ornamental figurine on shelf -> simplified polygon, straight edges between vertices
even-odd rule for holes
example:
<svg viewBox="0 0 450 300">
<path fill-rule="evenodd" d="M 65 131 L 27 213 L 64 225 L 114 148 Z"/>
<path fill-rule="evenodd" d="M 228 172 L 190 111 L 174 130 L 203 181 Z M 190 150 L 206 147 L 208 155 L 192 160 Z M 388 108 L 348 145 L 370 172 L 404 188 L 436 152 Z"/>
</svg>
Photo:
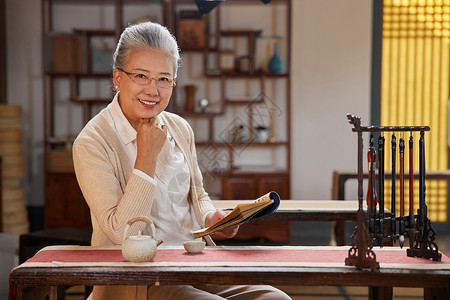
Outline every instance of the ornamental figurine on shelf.
<svg viewBox="0 0 450 300">
<path fill-rule="evenodd" d="M 275 123 L 274 122 L 274 111 L 271 109 L 269 112 L 269 135 L 267 141 L 269 143 L 275 143 L 276 141 L 274 134 Z"/>
<path fill-rule="evenodd" d="M 281 73 L 284 67 L 283 61 L 281 59 L 278 53 L 278 43 L 276 42 L 274 42 L 274 50 L 273 55 L 269 61 L 268 68 L 269 72 L 279 74 L 277 73 Z"/>
<path fill-rule="evenodd" d="M 254 141 L 264 143 L 268 141 L 269 136 L 269 132 L 267 127 L 263 125 L 260 125 L 255 128 L 255 132 Z"/>
<path fill-rule="evenodd" d="M 241 143 L 245 141 L 246 137 L 245 138 L 244 126 L 241 124 L 233 127 L 231 132 L 230 133 L 230 142 L 235 143 Z"/>
<path fill-rule="evenodd" d="M 209 100 L 206 98 L 202 98 L 201 100 L 200 98 L 199 104 L 201 108 L 201 110 L 203 113 L 206 112 L 206 109 L 209 104 Z"/>
</svg>

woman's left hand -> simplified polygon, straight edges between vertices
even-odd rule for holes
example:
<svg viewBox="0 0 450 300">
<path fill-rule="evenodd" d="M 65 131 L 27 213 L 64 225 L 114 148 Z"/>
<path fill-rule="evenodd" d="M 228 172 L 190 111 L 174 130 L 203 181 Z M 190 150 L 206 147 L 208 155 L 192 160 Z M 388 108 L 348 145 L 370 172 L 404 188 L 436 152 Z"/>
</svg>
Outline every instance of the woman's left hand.
<svg viewBox="0 0 450 300">
<path fill-rule="evenodd" d="M 219 220 L 225 217 L 229 212 L 226 212 L 222 210 L 217 210 L 213 213 L 210 213 L 206 218 L 205 223 L 206 227 L 210 226 Z M 220 231 L 215 232 L 215 234 L 228 238 L 232 238 L 237 234 L 239 227 L 239 225 L 235 225 L 226 228 Z"/>
</svg>

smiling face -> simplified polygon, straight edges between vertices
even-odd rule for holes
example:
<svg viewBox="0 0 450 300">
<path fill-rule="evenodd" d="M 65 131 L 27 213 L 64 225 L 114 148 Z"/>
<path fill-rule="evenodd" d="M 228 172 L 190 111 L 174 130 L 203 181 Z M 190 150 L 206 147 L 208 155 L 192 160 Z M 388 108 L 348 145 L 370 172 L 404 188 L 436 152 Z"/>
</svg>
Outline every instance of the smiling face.
<svg viewBox="0 0 450 300">
<path fill-rule="evenodd" d="M 139 85 L 130 79 L 137 74 L 129 75 L 115 68 L 113 72 L 114 84 L 120 92 L 119 97 L 119 103 L 125 116 L 132 126 L 137 129 L 141 119 L 146 119 L 155 117 L 163 111 L 168 105 L 172 92 L 173 88 L 157 88 L 157 80 L 152 80 L 148 83 L 144 85 Z M 132 51 L 129 56 L 127 63 L 122 69 L 129 73 L 136 73 L 141 74 L 153 79 L 164 77 L 170 78 L 174 78 L 174 65 L 173 58 L 167 53 L 161 50 L 146 47 Z"/>
</svg>

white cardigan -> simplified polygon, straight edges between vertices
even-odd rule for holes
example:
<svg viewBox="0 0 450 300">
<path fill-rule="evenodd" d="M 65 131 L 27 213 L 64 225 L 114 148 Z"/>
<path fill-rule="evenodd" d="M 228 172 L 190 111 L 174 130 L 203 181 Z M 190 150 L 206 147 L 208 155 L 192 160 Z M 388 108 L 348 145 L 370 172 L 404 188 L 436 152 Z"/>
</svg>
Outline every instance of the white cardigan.
<svg viewBox="0 0 450 300">
<path fill-rule="evenodd" d="M 91 242 L 92 246 L 101 246 L 121 244 L 125 227 L 128 221 L 135 217 L 149 214 L 153 203 L 153 196 L 156 189 L 155 185 L 132 172 L 133 168 L 118 138 L 104 116 L 108 108 L 107 107 L 86 124 L 75 141 L 73 147 L 73 157 L 76 176 L 84 197 L 90 208 L 93 231 Z M 193 131 L 187 122 L 179 116 L 163 111 L 159 116 L 168 127 L 175 142 L 185 157 L 188 164 L 191 176 L 191 184 L 188 200 L 194 209 L 196 220 L 204 228 L 203 220 L 205 213 L 215 209 L 212 202 L 203 187 L 203 178 L 197 160 Z M 134 286 L 121 287 L 105 286 L 97 286 L 89 299 L 129 299 L 130 295 L 134 298 L 136 293 L 146 297 L 146 287 L 142 287 L 137 290 Z M 136 235 L 138 230 L 144 230 L 145 224 L 139 221 L 131 228 L 130 235 Z M 205 239 L 209 245 L 215 244 L 208 235 Z"/>
</svg>

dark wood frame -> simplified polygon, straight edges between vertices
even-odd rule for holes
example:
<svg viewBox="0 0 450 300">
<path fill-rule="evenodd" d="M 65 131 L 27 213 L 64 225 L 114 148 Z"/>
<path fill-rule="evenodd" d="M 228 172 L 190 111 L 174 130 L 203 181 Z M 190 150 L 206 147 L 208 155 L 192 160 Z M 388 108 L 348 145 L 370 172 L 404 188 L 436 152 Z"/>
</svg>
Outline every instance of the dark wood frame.
<svg viewBox="0 0 450 300">
<path fill-rule="evenodd" d="M 376 125 L 380 125 L 381 97 L 381 79 L 382 47 L 382 30 L 383 20 L 382 22 L 383 14 L 383 0 L 372 0 L 372 36 L 371 69 L 371 115 L 371 124 Z"/>
<path fill-rule="evenodd" d="M 288 177 L 288 187 L 290 190 L 291 160 L 291 97 L 290 93 L 291 87 L 290 67 L 291 63 L 292 5 L 292 0 L 272 0 L 271 4 L 281 4 L 286 5 L 287 12 L 286 19 L 286 45 L 287 49 L 286 54 L 286 71 L 280 74 L 275 74 L 267 72 L 256 72 L 252 66 L 249 73 L 231 72 L 226 72 L 218 74 L 210 74 L 207 72 L 208 58 L 208 54 L 220 51 L 220 40 L 224 37 L 235 37 L 239 36 L 248 38 L 248 43 L 249 55 L 253 56 L 255 38 L 260 32 L 252 30 L 221 30 L 220 25 L 220 11 L 222 5 L 246 5 L 250 4 L 259 5 L 264 5 L 260 0 L 230 0 L 216 7 L 212 13 L 216 14 L 214 19 L 216 31 L 212 33 L 215 39 L 215 44 L 213 48 L 208 45 L 201 49 L 186 49 L 186 51 L 203 51 L 203 58 L 204 76 L 208 79 L 213 79 L 220 80 L 220 108 L 219 112 L 195 112 L 177 111 L 176 106 L 176 90 L 170 105 L 171 110 L 184 117 L 197 118 L 207 118 L 210 129 L 207 141 L 203 141 L 196 145 L 210 145 L 216 147 L 228 147 L 229 162 L 229 172 L 220 174 L 224 176 L 234 173 L 233 163 L 234 159 L 234 149 L 241 146 L 234 143 L 225 143 L 215 141 L 213 136 L 214 118 L 225 113 L 225 107 L 229 105 L 241 105 L 257 104 L 266 97 L 265 92 L 266 79 L 284 79 L 287 93 L 285 101 L 286 103 L 286 116 L 284 121 L 286 125 L 287 137 L 287 141 L 281 141 L 262 143 L 244 143 L 244 146 L 251 145 L 255 147 L 270 147 L 277 146 L 286 147 L 286 170 L 282 170 Z M 232 101 L 228 101 L 226 93 L 226 82 L 230 79 L 240 79 L 244 80 L 253 79 L 258 79 L 260 83 L 261 91 L 260 99 L 256 99 L 250 102 Z M 176 9 L 175 5 L 187 2 L 186 0 L 171 0 L 168 8 L 173 16 Z M 249 115 L 248 127 L 253 128 L 252 119 Z M 175 26 L 174 22 L 165 24 L 173 30 Z M 248 139 L 253 140 L 252 131 Z"/>
<path fill-rule="evenodd" d="M 2 183 L 2 156 L 0 156 L 0 232 L 4 231 L 3 230 L 3 205 L 2 190 L 3 192 Z"/>
<path fill-rule="evenodd" d="M 112 99 L 94 98 L 83 98 L 79 97 L 79 81 L 83 78 L 112 78 L 112 72 L 107 74 L 91 72 L 89 66 L 91 57 L 89 44 L 91 36 L 113 36 L 118 39 L 123 29 L 123 18 L 122 14 L 123 6 L 128 2 L 125 0 L 97 0 L 93 1 L 85 0 L 41 0 L 42 12 L 42 61 L 43 83 L 43 100 L 44 104 L 43 113 L 44 154 L 45 186 L 48 187 L 52 185 L 52 179 L 59 176 L 67 178 L 66 184 L 69 185 L 76 181 L 74 173 L 62 173 L 51 170 L 49 162 L 50 152 L 56 148 L 60 148 L 70 141 L 55 139 L 55 132 L 54 111 L 55 101 L 54 90 L 55 86 L 54 81 L 58 78 L 68 78 L 70 81 L 70 101 L 80 104 L 83 108 L 83 125 L 91 118 L 91 109 L 93 105 L 101 103 L 109 103 Z M 47 55 L 50 46 L 47 42 L 47 35 L 54 30 L 52 22 L 53 18 L 52 4 L 57 3 L 71 3 L 83 5 L 106 3 L 111 3 L 114 7 L 114 24 L 112 30 L 99 30 L 79 29 L 77 33 L 81 38 L 83 45 L 84 55 L 88 58 L 84 63 L 84 67 L 81 72 L 54 72 L 48 69 L 48 59 Z M 53 217 L 56 207 L 55 203 L 63 202 L 66 209 L 70 210 L 74 208 L 86 211 L 87 205 L 82 197 L 81 191 L 76 195 L 71 198 L 61 199 L 61 195 L 56 195 L 52 194 L 50 189 L 46 188 L 46 196 L 44 229 L 60 227 L 65 225 L 78 228 L 86 228 L 87 226 L 84 221 L 79 221 L 68 224 L 56 223 Z M 80 220 L 90 218 L 88 210 Z M 137 3 L 147 3 L 146 0 L 132 0 Z M 163 11 L 167 11 L 166 6 Z M 81 199 L 83 204 L 80 203 Z"/>
<path fill-rule="evenodd" d="M 7 41 L 6 34 L 6 5 L 5 0 L 0 0 L 0 58 L 0 103 L 6 103 L 7 93 L 7 68 L 6 57 L 7 53 L 6 44 L 7 46 L 6 39 Z"/>
<path fill-rule="evenodd" d="M 291 124 L 290 81 L 291 41 L 292 7 L 291 0 L 272 0 L 272 4 L 279 4 L 286 5 L 286 37 L 287 43 L 286 72 L 282 74 L 258 73 L 239 73 L 212 75 L 204 75 L 212 80 L 220 80 L 221 112 L 217 113 L 203 112 L 178 112 L 182 117 L 206 118 L 210 128 L 207 141 L 196 144 L 200 146 L 213 146 L 228 150 L 230 170 L 233 173 L 234 149 L 245 146 L 273 148 L 274 147 L 286 147 L 286 168 L 281 171 L 288 176 L 286 186 L 290 191 L 291 157 Z M 254 79 L 260 82 L 262 95 L 264 95 L 266 80 L 284 80 L 286 89 L 286 111 L 281 122 L 285 122 L 286 130 L 286 141 L 276 141 L 271 143 L 249 142 L 244 145 L 235 143 L 220 143 L 214 142 L 213 131 L 213 120 L 219 115 L 224 113 L 225 105 L 248 105 L 248 103 L 226 101 L 226 82 L 227 78 L 247 80 Z M 50 176 L 60 174 L 52 171 L 49 162 L 50 152 L 55 148 L 61 148 L 71 141 L 63 140 L 57 140 L 54 136 L 54 107 L 55 103 L 54 90 L 54 82 L 56 78 L 68 78 L 70 81 L 71 101 L 83 105 L 83 120 L 85 124 L 91 117 L 90 112 L 92 104 L 109 102 L 111 100 L 101 99 L 83 99 L 79 97 L 78 83 L 81 78 L 109 78 L 112 74 L 98 74 L 90 72 L 86 65 L 82 72 L 58 73 L 46 70 L 48 57 L 46 55 L 48 46 L 45 42 L 47 33 L 52 32 L 52 4 L 62 0 L 42 0 L 43 56 L 43 83 L 44 115 L 44 160 L 46 185 L 50 185 Z M 91 3 L 103 2 L 114 3 L 114 28 L 110 30 L 91 30 L 85 29 L 78 32 L 85 44 L 89 43 L 89 37 L 93 35 L 114 35 L 118 38 L 122 30 L 122 10 L 127 1 L 123 0 L 96 0 Z M 177 4 L 193 3 L 193 0 L 169 0 L 161 2 L 163 14 L 163 22 L 173 33 L 176 27 L 175 10 Z M 243 35 L 250 36 L 249 40 L 254 40 L 255 31 L 240 32 L 225 31 L 216 33 L 219 40 L 221 34 L 225 36 Z M 260 0 L 227 0 L 229 4 L 239 5 L 243 4 L 264 5 Z M 215 26 L 219 31 L 220 4 L 213 13 L 218 13 Z M 185 51 L 194 51 L 205 52 L 218 50 L 206 48 L 189 49 Z M 59 196 L 47 194 L 46 206 L 51 206 L 52 199 Z M 87 6 L 91 1 L 86 0 L 78 1 L 68 0 Z M 175 103 L 176 90 L 174 90 L 171 106 Z M 251 117 L 249 115 L 248 125 L 253 128 Z M 80 223 L 75 223 L 70 227 L 80 227 Z M 132 0 L 138 2 L 144 2 L 147 0 Z M 51 216 L 52 214 L 46 211 L 46 215 Z M 252 48 L 252 42 L 248 48 Z M 228 176 L 225 172 L 222 176 Z M 44 228 L 50 228 L 46 224 Z M 71 198 L 65 201 L 70 202 Z M 67 203 L 67 207 L 72 204 Z"/>
</svg>

